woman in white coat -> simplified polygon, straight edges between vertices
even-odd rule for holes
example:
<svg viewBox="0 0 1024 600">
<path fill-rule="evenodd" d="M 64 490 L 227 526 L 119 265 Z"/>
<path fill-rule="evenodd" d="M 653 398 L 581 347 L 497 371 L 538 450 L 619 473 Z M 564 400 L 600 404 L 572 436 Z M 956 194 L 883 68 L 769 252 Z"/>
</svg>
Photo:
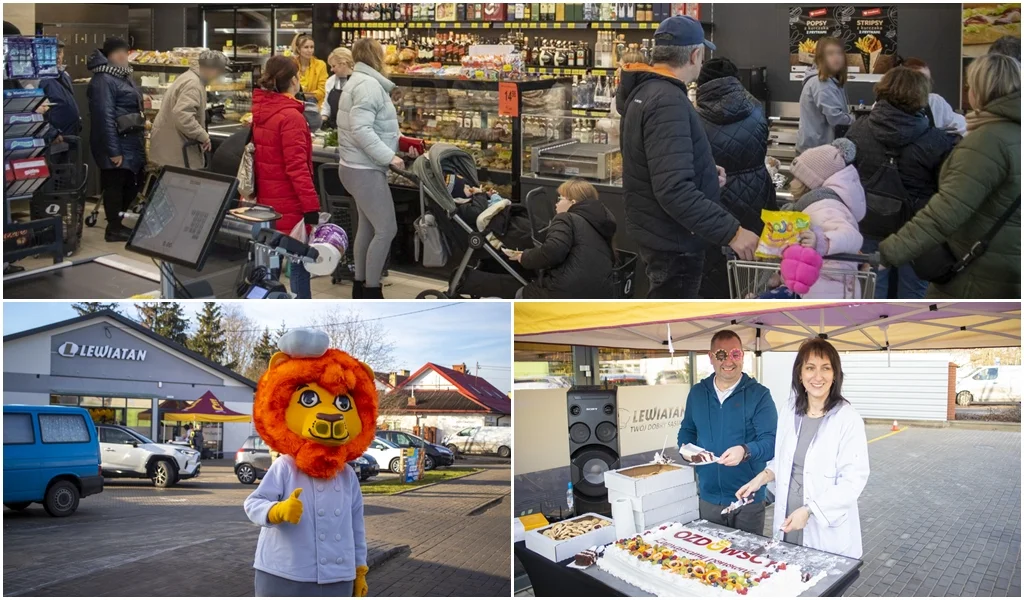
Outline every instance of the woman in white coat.
<svg viewBox="0 0 1024 600">
<path fill-rule="evenodd" d="M 774 458 L 761 473 L 737 491 L 736 498 L 745 498 L 773 480 L 777 482 L 773 525 L 784 533 L 783 541 L 853 558 L 860 558 L 863 552 L 857 501 L 869 477 L 867 442 L 863 420 L 851 404 L 842 397 L 842 372 L 839 353 L 825 339 L 813 338 L 802 343 L 794 364 L 792 385 L 795 397 L 788 407 L 780 410 Z"/>
</svg>

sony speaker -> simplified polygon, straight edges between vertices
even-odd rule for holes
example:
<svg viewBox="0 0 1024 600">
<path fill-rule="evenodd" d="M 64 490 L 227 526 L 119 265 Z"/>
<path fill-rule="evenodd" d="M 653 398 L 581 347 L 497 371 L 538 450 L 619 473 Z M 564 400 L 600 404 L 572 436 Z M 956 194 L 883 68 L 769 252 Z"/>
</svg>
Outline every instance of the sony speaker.
<svg viewBox="0 0 1024 600">
<path fill-rule="evenodd" d="M 616 388 L 603 386 L 577 386 L 567 391 L 567 405 L 570 467 L 574 498 L 574 509 L 577 514 L 592 512 L 610 515 L 610 509 L 603 475 L 608 471 L 618 469 L 620 465 Z"/>
</svg>

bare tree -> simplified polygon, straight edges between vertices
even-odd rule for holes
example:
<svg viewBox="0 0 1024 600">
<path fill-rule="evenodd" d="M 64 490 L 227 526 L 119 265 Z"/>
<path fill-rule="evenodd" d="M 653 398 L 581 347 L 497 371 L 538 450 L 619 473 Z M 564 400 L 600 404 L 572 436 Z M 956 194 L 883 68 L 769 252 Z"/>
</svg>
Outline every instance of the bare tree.
<svg viewBox="0 0 1024 600">
<path fill-rule="evenodd" d="M 356 310 L 335 305 L 314 314 L 310 326 L 324 331 L 329 335 L 332 347 L 340 349 L 371 366 L 376 371 L 386 372 L 394 368 L 394 359 L 395 345 L 390 331 L 379 321 L 368 321 Z"/>
<path fill-rule="evenodd" d="M 237 373 L 254 380 L 259 378 L 265 368 L 265 364 L 261 365 L 255 359 L 254 354 L 262 333 L 258 323 L 253 319 L 246 315 L 240 303 L 223 303 L 222 308 L 222 325 L 224 332 L 225 348 L 224 355 L 226 364 L 233 364 Z"/>
</svg>

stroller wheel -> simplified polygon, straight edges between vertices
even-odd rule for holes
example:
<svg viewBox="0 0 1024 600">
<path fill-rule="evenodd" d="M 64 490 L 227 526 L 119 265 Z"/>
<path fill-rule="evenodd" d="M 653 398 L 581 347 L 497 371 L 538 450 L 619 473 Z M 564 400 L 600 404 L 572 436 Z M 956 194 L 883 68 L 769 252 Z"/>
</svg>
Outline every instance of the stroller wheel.
<svg viewBox="0 0 1024 600">
<path fill-rule="evenodd" d="M 85 218 L 85 224 L 89 227 L 93 227 L 97 224 L 98 216 L 96 213 L 92 213 Z"/>
<path fill-rule="evenodd" d="M 447 294 L 443 292 L 435 290 L 425 290 L 417 295 L 415 299 L 444 299 L 449 298 Z"/>
</svg>

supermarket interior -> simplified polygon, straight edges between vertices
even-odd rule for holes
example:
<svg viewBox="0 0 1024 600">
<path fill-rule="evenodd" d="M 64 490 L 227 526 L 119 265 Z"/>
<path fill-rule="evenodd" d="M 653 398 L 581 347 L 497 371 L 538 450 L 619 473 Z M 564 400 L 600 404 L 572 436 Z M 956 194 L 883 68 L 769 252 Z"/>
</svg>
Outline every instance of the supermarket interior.
<svg viewBox="0 0 1024 600">
<path fill-rule="evenodd" d="M 658 25 L 679 14 L 703 36 L 703 61 L 724 58 L 768 124 L 761 155 L 780 207 L 784 203 L 798 142 L 804 74 L 815 61 L 815 40 L 837 35 L 846 46 L 846 110 L 855 117 L 866 115 L 876 101 L 875 86 L 902 58 L 916 57 L 930 68 L 931 90 L 960 115 L 968 111 L 965 68 L 996 39 L 976 36 L 965 20 L 968 5 L 935 3 L 817 7 L 767 3 L 614 3 L 76 4 L 7 2 L 3 6 L 5 25 L 4 159 L 5 167 L 4 291 L 6 298 L 249 297 L 425 297 L 513 295 L 533 277 L 522 248 L 543 238 L 567 180 L 578 177 L 592 184 L 615 224 L 614 297 L 644 297 L 651 287 L 636 227 L 628 226 L 617 96 L 625 63 L 650 63 L 663 35 Z M 306 141 L 249 129 L 264 97 L 271 124 L 287 115 L 260 83 L 292 79 L 278 57 L 297 63 L 303 114 L 311 130 L 310 170 L 301 163 Z M 365 121 L 357 91 L 370 86 L 391 96 L 398 132 L 381 120 L 382 106 Z M 366 38 L 377 41 L 385 50 L 380 72 L 362 72 Z M 1019 37 L 1018 3 L 987 20 Z M 287 187 L 283 204 L 247 206 L 245 186 L 260 181 L 257 203 Z M 379 152 L 350 150 L 366 134 L 400 147 Z M 382 217 L 359 205 L 359 195 L 376 197 L 389 214 Z M 240 169 L 252 155 L 256 173 L 247 180 Z M 285 164 L 261 168 L 270 151 Z M 694 104 L 699 79 L 686 85 Z M 76 120 L 66 124 L 69 104 Z M 371 156 L 372 166 L 353 164 Z M 243 149 L 252 138 L 254 156 Z"/>
</svg>

